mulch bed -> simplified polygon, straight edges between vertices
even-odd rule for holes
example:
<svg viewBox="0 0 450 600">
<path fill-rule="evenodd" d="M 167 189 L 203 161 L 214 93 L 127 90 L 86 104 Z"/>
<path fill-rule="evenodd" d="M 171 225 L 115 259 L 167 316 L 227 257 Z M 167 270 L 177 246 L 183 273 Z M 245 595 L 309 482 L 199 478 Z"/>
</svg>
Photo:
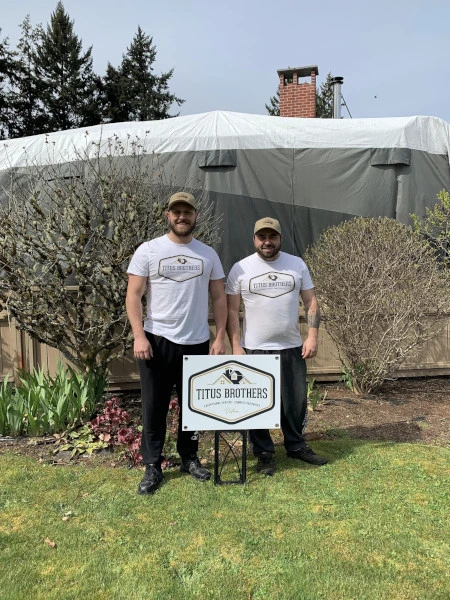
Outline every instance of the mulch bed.
<svg viewBox="0 0 450 600">
<path fill-rule="evenodd" d="M 418 443 L 450 447 L 450 377 L 402 379 L 388 381 L 379 394 L 358 397 L 341 383 L 319 383 L 322 393 L 327 392 L 326 399 L 319 404 L 315 411 L 310 410 L 308 424 L 305 437 L 309 440 L 330 440 L 345 437 L 360 440 Z M 4 438 L 0 437 L 0 454 L 6 451 L 31 456 L 40 461 L 49 461 L 55 464 L 66 464 L 71 457 L 54 455 L 53 438 Z M 114 394 L 119 397 L 123 406 L 138 424 L 140 417 L 140 396 L 138 392 Z M 114 466 L 121 464 L 110 452 L 101 452 L 88 459 L 82 457 L 84 463 Z M 207 439 L 206 444 L 211 446 L 211 440 Z"/>
</svg>

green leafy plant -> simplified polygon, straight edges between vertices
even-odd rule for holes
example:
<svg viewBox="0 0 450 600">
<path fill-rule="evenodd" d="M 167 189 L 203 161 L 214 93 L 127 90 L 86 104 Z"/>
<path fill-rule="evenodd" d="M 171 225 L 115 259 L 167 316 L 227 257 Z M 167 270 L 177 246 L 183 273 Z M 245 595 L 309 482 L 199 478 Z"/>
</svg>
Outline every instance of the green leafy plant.
<svg viewBox="0 0 450 600">
<path fill-rule="evenodd" d="M 27 417 L 26 408 L 23 397 L 15 395 L 15 389 L 13 385 L 9 383 L 7 375 L 0 388 L 0 434 L 5 435 L 10 435 L 14 437 L 24 434 L 25 420 Z"/>
<path fill-rule="evenodd" d="M 8 376 L 6 376 L 0 387 L 0 433 L 6 432 L 7 418 L 7 408 L 8 402 L 5 398 L 8 391 Z"/>
<path fill-rule="evenodd" d="M 354 391 L 353 379 L 347 368 L 344 365 L 342 372 L 340 380 L 346 387 L 352 391 Z"/>
<path fill-rule="evenodd" d="M 358 387 L 357 382 L 363 380 L 366 373 L 371 373 L 371 369 L 377 366 L 372 364 L 370 360 L 365 362 L 367 363 L 357 362 L 355 363 L 353 373 L 345 364 L 342 369 L 340 381 L 350 390 L 356 394 L 358 394 Z"/>
<path fill-rule="evenodd" d="M 55 454 L 61 451 L 71 451 L 72 457 L 78 455 L 86 454 L 90 455 L 95 452 L 109 447 L 108 443 L 97 438 L 88 423 L 78 429 L 67 432 L 63 435 L 55 434 L 57 448 L 52 452 Z"/>
<path fill-rule="evenodd" d="M 101 412 L 93 419 L 79 428 L 67 431 L 60 435 L 55 433 L 56 445 L 54 455 L 61 451 L 71 451 L 72 457 L 85 454 L 91 454 L 101 450 L 118 448 L 121 458 L 129 461 L 131 465 L 141 464 L 142 458 L 140 452 L 141 435 L 140 428 L 132 425 L 128 412 L 120 407 L 120 401 L 116 396 L 106 401 Z"/>
<path fill-rule="evenodd" d="M 354 392 L 354 387 L 353 378 L 351 373 L 348 368 L 344 365 L 342 369 L 340 381 L 349 389 L 353 392 Z"/>
<path fill-rule="evenodd" d="M 69 366 L 64 367 L 59 363 L 55 377 L 44 373 L 42 369 L 34 370 L 32 374 L 21 370 L 19 379 L 21 384 L 14 386 L 9 383 L 6 377 L 0 389 L 0 434 L 5 435 L 17 436 L 22 435 L 35 436 L 49 434 L 60 433 L 90 419 L 103 394 L 107 381 L 106 375 L 97 372 L 84 375 L 77 372 Z"/>
<path fill-rule="evenodd" d="M 316 410 L 319 403 L 325 400 L 328 392 L 326 391 L 322 394 L 320 387 L 315 385 L 315 378 L 313 378 L 307 381 L 307 398 L 311 406 L 313 411 Z"/>
</svg>

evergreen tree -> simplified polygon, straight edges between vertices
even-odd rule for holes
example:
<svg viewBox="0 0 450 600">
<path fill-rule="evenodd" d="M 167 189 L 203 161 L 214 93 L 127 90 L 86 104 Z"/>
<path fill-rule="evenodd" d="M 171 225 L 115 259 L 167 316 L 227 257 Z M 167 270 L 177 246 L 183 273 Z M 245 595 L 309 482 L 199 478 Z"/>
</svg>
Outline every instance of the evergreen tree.
<svg viewBox="0 0 450 600">
<path fill-rule="evenodd" d="M 127 99 L 127 82 L 125 77 L 122 77 L 122 72 L 120 68 L 116 69 L 108 62 L 106 73 L 102 82 L 103 109 L 102 111 L 105 122 L 123 122 L 129 120 L 129 111 Z"/>
<path fill-rule="evenodd" d="M 333 100 L 334 94 L 332 81 L 333 77 L 330 72 L 328 73 L 326 79 L 320 86 L 317 92 L 316 97 L 316 118 L 333 118 Z"/>
<path fill-rule="evenodd" d="M 106 75 L 103 81 L 104 89 L 104 112 L 105 120 L 113 122 L 122 121 L 136 121 L 165 119 L 176 115 L 170 115 L 169 110 L 172 104 L 180 105 L 185 101 L 169 92 L 168 82 L 173 77 L 173 69 L 160 75 L 156 75 L 153 71 L 153 64 L 157 54 L 152 37 L 146 35 L 139 26 L 137 32 L 122 59 L 122 63 L 118 69 L 109 64 Z"/>
<path fill-rule="evenodd" d="M 265 104 L 265 109 L 266 107 L 267 113 L 271 116 L 280 116 L 280 109 L 279 105 L 280 99 L 280 94 L 279 90 L 276 90 L 276 95 L 271 97 L 270 100 L 270 104 Z"/>
<path fill-rule="evenodd" d="M 82 42 L 74 32 L 74 22 L 70 20 L 69 15 L 65 12 L 63 4 L 59 1 L 45 32 L 43 32 L 35 53 L 35 71 L 41 85 L 40 96 L 46 115 L 46 123 L 43 130 L 50 131 L 61 130 L 97 124 L 100 120 L 97 99 L 97 79 L 92 69 L 92 45 L 86 52 L 82 53 Z"/>
<path fill-rule="evenodd" d="M 10 83 L 14 75 L 15 62 L 14 57 L 14 53 L 10 51 L 8 38 L 1 40 L 0 38 L 0 139 L 4 139 L 9 136 L 10 123 L 11 119 L 10 104 L 11 100 L 10 95 Z"/>
<path fill-rule="evenodd" d="M 21 137 L 41 133 L 44 129 L 46 121 L 43 105 L 40 101 L 41 87 L 40 81 L 36 76 L 34 63 L 36 50 L 43 33 L 42 26 L 32 27 L 28 14 L 21 25 L 22 33 L 17 48 L 17 56 L 10 101 L 12 115 L 10 126 L 10 137 Z"/>
</svg>

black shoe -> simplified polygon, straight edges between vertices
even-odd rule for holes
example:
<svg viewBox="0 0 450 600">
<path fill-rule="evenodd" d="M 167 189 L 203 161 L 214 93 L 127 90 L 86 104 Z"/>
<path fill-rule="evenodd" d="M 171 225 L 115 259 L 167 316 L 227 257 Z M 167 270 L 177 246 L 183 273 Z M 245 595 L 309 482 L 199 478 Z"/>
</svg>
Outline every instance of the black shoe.
<svg viewBox="0 0 450 600">
<path fill-rule="evenodd" d="M 145 473 L 143 478 L 139 484 L 138 489 L 138 494 L 151 494 L 156 491 L 163 480 L 163 475 L 161 470 L 157 468 L 153 463 L 146 465 Z"/>
<path fill-rule="evenodd" d="M 256 469 L 256 471 L 268 476 L 273 476 L 276 471 L 276 467 L 274 458 L 273 453 L 266 452 L 268 453 L 263 453 L 258 455 L 258 459 Z"/>
<path fill-rule="evenodd" d="M 324 465 L 328 463 L 328 459 L 322 456 L 315 454 L 311 448 L 306 444 L 299 449 L 295 451 L 288 451 L 287 454 L 288 457 L 298 459 L 313 465 Z"/>
<path fill-rule="evenodd" d="M 182 463 L 180 469 L 181 472 L 191 474 L 195 479 L 205 481 L 210 479 L 211 475 L 207 469 L 201 465 L 200 461 L 196 455 L 192 457 L 182 458 Z"/>
</svg>

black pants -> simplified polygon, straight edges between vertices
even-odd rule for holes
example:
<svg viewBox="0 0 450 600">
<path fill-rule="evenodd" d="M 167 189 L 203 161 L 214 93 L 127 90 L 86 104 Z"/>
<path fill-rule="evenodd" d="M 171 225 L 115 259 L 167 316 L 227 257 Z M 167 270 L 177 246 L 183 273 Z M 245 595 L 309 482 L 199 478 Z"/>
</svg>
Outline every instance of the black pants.
<svg viewBox="0 0 450 600">
<path fill-rule="evenodd" d="M 297 450 L 306 443 L 303 434 L 307 420 L 307 395 L 306 372 L 306 363 L 301 355 L 302 347 L 298 347 L 281 350 L 255 350 L 245 349 L 247 354 L 280 354 L 281 396 L 281 427 L 284 438 L 284 445 L 287 451 L 293 451 Z M 269 430 L 250 430 L 249 435 L 253 448 L 254 455 L 258 455 L 264 452 L 274 452 L 275 448 Z"/>
<path fill-rule="evenodd" d="M 196 454 L 198 450 L 198 436 L 197 432 L 182 430 L 182 381 L 183 355 L 203 355 L 209 353 L 209 340 L 201 344 L 189 345 L 181 345 L 172 342 L 163 337 L 146 332 L 147 337 L 153 349 L 153 358 L 149 360 L 138 360 L 141 384 L 142 406 L 142 436 L 141 451 L 144 464 L 160 464 L 165 438 L 167 417 L 171 394 L 174 384 L 176 389 L 180 408 L 177 444 L 177 450 L 181 457 L 188 457 Z"/>
</svg>

